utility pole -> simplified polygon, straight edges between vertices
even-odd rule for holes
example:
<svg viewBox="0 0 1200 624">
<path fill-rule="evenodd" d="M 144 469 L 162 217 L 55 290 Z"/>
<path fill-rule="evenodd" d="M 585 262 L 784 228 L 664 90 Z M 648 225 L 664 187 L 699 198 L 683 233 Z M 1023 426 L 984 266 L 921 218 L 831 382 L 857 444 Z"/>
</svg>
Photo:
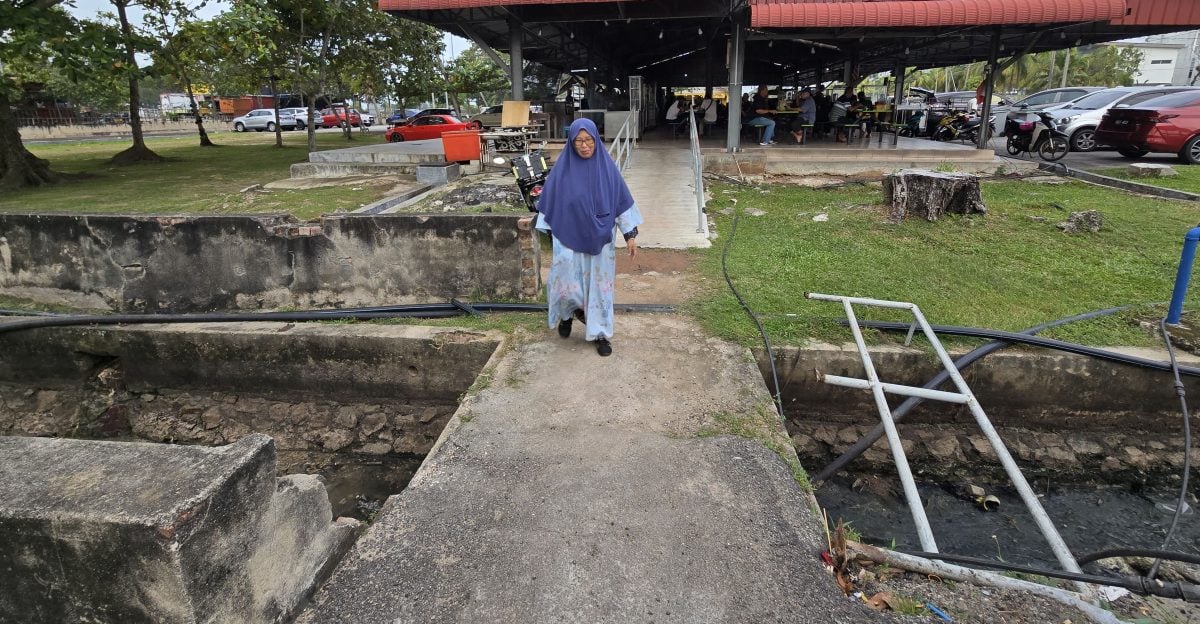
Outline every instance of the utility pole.
<svg viewBox="0 0 1200 624">
<path fill-rule="evenodd" d="M 1066 56 L 1063 67 L 1060 88 L 1065 88 L 1067 85 L 1068 78 L 1071 59 L 1072 53 L 1071 55 L 1072 49 L 1069 47 L 1066 51 Z"/>
</svg>

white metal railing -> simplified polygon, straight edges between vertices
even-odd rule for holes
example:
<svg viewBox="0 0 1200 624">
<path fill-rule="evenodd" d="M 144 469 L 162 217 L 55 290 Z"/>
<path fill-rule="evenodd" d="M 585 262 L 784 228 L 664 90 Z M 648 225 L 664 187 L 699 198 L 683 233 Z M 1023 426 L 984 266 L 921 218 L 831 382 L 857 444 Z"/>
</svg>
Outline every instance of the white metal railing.
<svg viewBox="0 0 1200 624">
<path fill-rule="evenodd" d="M 632 126 L 631 123 L 635 122 L 637 111 L 632 111 L 626 116 L 625 121 L 608 149 L 610 155 L 618 166 L 619 170 L 623 172 L 627 166 L 631 155 L 632 150 L 636 145 L 633 136 Z"/>
<path fill-rule="evenodd" d="M 695 111 L 689 111 L 689 131 L 693 170 L 697 209 L 697 233 L 703 233 L 706 229 L 705 216 L 704 212 L 705 206 L 703 178 L 703 164 L 699 141 L 699 133 L 696 118 Z"/>
<path fill-rule="evenodd" d="M 923 550 L 930 553 L 938 552 L 936 544 L 895 424 L 885 394 L 895 394 L 963 404 L 968 407 L 1062 567 L 1069 572 L 1080 572 L 1077 562 L 1016 464 L 1007 448 L 917 305 L 912 303 L 810 293 L 805 293 L 807 299 L 838 302 L 843 306 L 867 376 L 866 380 L 832 375 L 820 375 L 821 380 L 828 384 L 866 390 L 872 393 L 885 429 L 889 445 L 918 534 Z M 881 382 L 868 351 L 852 305 L 910 310 L 914 318 L 905 344 L 910 342 L 918 326 L 930 343 L 956 388 L 957 392 L 945 392 Z"/>
</svg>

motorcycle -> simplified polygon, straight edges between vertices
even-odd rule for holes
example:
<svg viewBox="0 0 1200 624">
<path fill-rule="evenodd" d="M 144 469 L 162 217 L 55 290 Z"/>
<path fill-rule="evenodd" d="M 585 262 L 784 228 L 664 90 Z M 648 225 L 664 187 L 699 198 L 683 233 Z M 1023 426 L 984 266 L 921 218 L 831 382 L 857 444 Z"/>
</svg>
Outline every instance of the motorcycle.
<svg viewBox="0 0 1200 624">
<path fill-rule="evenodd" d="M 948 141 L 958 139 L 968 142 L 977 142 L 981 124 L 981 118 L 977 116 L 972 116 L 965 112 L 956 112 L 943 118 L 931 138 L 937 141 Z"/>
<path fill-rule="evenodd" d="M 537 212 L 537 204 L 549 173 L 550 168 L 541 150 L 535 150 L 528 153 L 515 156 L 508 160 L 525 204 L 530 212 Z"/>
<path fill-rule="evenodd" d="M 1044 160 L 1053 162 L 1062 159 L 1069 151 L 1069 137 L 1055 126 L 1052 113 L 1043 111 L 1037 113 L 1039 121 L 1023 121 L 1012 119 L 1006 119 L 1005 132 L 1007 136 L 1006 151 L 1011 155 L 1016 156 L 1023 152 L 1030 153 L 1035 152 Z"/>
<path fill-rule="evenodd" d="M 924 112 L 920 111 L 917 111 L 906 121 L 905 126 L 898 131 L 899 136 L 904 137 L 914 137 L 919 135 L 921 131 L 921 124 L 924 117 Z"/>
</svg>

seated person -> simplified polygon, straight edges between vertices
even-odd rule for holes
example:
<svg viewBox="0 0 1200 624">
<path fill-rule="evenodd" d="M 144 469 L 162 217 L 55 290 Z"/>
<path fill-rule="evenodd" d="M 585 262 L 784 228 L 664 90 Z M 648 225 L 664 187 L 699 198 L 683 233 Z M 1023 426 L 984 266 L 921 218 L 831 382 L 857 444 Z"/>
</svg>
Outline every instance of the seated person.
<svg viewBox="0 0 1200 624">
<path fill-rule="evenodd" d="M 707 130 L 717 123 L 718 109 L 716 101 L 711 98 L 705 98 L 698 109 L 699 113 L 703 114 L 703 118 L 702 135 L 707 134 Z"/>
<path fill-rule="evenodd" d="M 804 127 L 814 125 L 816 118 L 816 103 L 810 90 L 806 88 L 798 93 L 796 101 L 794 105 L 800 112 L 796 115 L 791 124 L 791 133 L 798 144 L 803 144 L 805 138 Z"/>
<path fill-rule="evenodd" d="M 677 97 L 668 108 L 666 114 L 666 121 L 669 123 L 674 123 L 678 122 L 684 105 L 684 97 Z"/>
<path fill-rule="evenodd" d="M 751 109 L 755 116 L 749 120 L 748 125 L 756 127 L 761 126 L 765 128 L 763 136 L 759 145 L 766 146 L 776 144 L 773 140 L 776 122 L 769 116 L 773 114 L 769 102 L 768 91 L 768 87 L 765 85 L 761 85 L 751 104 Z"/>
</svg>

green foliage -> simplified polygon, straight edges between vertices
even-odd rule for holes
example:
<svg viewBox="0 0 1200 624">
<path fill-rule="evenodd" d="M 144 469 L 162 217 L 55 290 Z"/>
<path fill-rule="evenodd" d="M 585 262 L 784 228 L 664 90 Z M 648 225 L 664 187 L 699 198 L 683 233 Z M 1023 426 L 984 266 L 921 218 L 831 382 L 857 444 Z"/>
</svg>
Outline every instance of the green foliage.
<svg viewBox="0 0 1200 624">
<path fill-rule="evenodd" d="M 456 93 L 469 96 L 482 95 L 486 102 L 494 102 L 504 98 L 504 94 L 509 91 L 511 86 L 509 76 L 476 46 L 472 45 L 465 50 L 446 67 L 447 84 L 446 90 L 452 90 Z M 502 60 L 509 62 L 507 55 L 503 55 Z"/>
<path fill-rule="evenodd" d="M 1120 86 L 1132 84 L 1144 54 L 1137 49 L 1119 46 L 1097 45 L 1052 52 L 1035 53 L 1022 56 L 999 74 L 996 87 L 997 93 L 1031 93 L 1049 88 L 1064 86 Z M 965 65 L 917 71 L 908 78 L 907 84 L 937 91 L 973 91 L 983 79 L 985 63 L 978 62 Z M 1063 67 L 1069 67 L 1066 82 L 1062 80 Z"/>
</svg>

